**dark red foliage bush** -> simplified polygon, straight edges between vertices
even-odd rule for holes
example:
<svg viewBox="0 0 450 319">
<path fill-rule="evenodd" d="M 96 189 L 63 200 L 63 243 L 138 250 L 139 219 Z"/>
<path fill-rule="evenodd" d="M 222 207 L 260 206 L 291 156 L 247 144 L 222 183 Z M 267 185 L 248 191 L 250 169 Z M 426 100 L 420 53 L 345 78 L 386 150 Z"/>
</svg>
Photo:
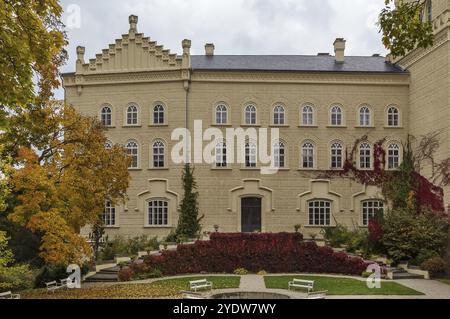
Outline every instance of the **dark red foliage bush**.
<svg viewBox="0 0 450 319">
<path fill-rule="evenodd" d="M 133 270 L 137 273 L 141 271 L 152 271 L 158 268 L 165 275 L 192 274 L 204 272 L 211 273 L 231 273 L 238 268 L 244 268 L 251 272 L 257 272 L 263 270 L 273 273 L 307 272 L 312 273 L 330 273 L 356 275 L 361 275 L 369 265 L 359 257 L 349 257 L 346 253 L 335 253 L 330 247 L 320 247 L 312 242 L 304 242 L 302 235 L 297 233 L 261 234 L 229 234 L 213 233 L 209 241 L 200 241 L 190 245 L 179 245 L 177 251 L 164 251 L 161 256 L 149 256 L 144 259 L 145 266 L 139 266 L 139 270 L 133 265 Z"/>
<path fill-rule="evenodd" d="M 119 281 L 131 281 L 132 278 L 134 274 L 134 272 L 131 268 L 127 267 L 122 269 L 121 269 L 118 274 L 118 277 Z"/>
</svg>

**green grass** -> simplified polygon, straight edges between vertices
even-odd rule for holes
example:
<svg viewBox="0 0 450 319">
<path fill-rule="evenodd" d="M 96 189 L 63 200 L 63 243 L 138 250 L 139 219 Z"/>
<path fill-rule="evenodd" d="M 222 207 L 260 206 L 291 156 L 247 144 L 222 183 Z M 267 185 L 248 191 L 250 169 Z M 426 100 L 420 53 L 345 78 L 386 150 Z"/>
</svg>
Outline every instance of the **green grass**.
<svg viewBox="0 0 450 319">
<path fill-rule="evenodd" d="M 448 278 L 438 278 L 440 279 L 435 279 L 438 281 L 445 284 L 450 285 L 450 279 Z"/>
<path fill-rule="evenodd" d="M 270 289 L 288 289 L 288 282 L 292 280 L 293 278 L 307 280 L 311 280 L 315 281 L 314 290 L 317 291 L 328 291 L 328 295 L 422 295 L 424 294 L 394 282 L 381 282 L 381 289 L 369 289 L 364 281 L 348 278 L 347 278 L 312 276 L 266 276 L 265 278 L 266 287 Z"/>
<path fill-rule="evenodd" d="M 162 287 L 172 288 L 176 288 L 181 290 L 185 290 L 189 289 L 189 282 L 192 281 L 205 279 L 213 283 L 213 289 L 230 289 L 239 288 L 240 284 L 240 276 L 217 276 L 203 277 L 200 276 L 196 277 L 191 277 L 170 279 L 157 281 L 152 284 Z"/>
</svg>

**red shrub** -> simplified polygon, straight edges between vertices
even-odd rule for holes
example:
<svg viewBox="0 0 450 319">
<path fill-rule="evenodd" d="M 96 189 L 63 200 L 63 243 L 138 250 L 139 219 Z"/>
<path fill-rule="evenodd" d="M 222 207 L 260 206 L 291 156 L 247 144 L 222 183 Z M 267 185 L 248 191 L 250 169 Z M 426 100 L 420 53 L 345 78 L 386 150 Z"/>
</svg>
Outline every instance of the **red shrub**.
<svg viewBox="0 0 450 319">
<path fill-rule="evenodd" d="M 148 272 L 158 268 L 165 275 L 187 274 L 204 272 L 211 273 L 231 273 L 238 268 L 244 268 L 252 272 L 263 270 L 273 273 L 302 272 L 349 274 L 360 275 L 368 266 L 361 258 L 351 257 L 344 253 L 334 253 L 330 247 L 318 247 L 314 242 L 303 242 L 301 234 L 290 234 L 286 233 L 274 234 L 227 234 L 213 233 L 209 241 L 199 241 L 191 245 L 179 245 L 177 251 L 164 251 L 161 256 L 149 256 L 145 258 L 145 264 Z M 134 267 L 135 272 L 143 271 Z"/>
<path fill-rule="evenodd" d="M 131 281 L 132 277 L 134 276 L 134 272 L 131 268 L 127 267 L 122 269 L 121 269 L 118 274 L 118 277 L 119 281 Z"/>
</svg>

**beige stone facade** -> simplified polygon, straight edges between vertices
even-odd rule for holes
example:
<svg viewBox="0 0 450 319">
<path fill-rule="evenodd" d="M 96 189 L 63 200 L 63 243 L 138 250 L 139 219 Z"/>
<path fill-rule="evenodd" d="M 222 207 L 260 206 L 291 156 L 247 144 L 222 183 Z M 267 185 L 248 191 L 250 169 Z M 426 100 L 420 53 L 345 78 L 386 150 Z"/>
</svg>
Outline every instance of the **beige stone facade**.
<svg viewBox="0 0 450 319">
<path fill-rule="evenodd" d="M 345 56 L 345 41 L 338 39 L 335 44 L 336 56 L 258 57 L 268 64 L 252 67 L 246 61 L 252 57 L 214 56 L 214 45 L 205 46 L 205 56 L 191 56 L 189 39 L 182 42 L 183 56 L 174 55 L 137 31 L 137 17 L 132 16 L 128 33 L 85 64 L 84 49 L 79 46 L 76 72 L 64 75 L 66 100 L 84 114 L 101 118 L 108 126 L 106 133 L 110 142 L 124 145 L 137 150 L 136 167 L 130 168 L 131 180 L 126 206 L 108 208 L 107 232 L 110 238 L 117 235 L 133 236 L 141 234 L 164 237 L 177 225 L 179 202 L 182 196 L 181 176 L 183 163 L 175 164 L 171 158 L 171 150 L 178 142 L 171 139 L 172 132 L 178 128 L 194 129 L 194 121 L 202 120 L 204 129 L 213 127 L 225 131 L 230 128 L 278 128 L 285 155 L 284 164 L 275 175 L 261 174 L 260 167 L 227 161 L 227 165 L 195 163 L 195 176 L 198 184 L 200 213 L 205 216 L 202 222 L 204 231 L 213 231 L 216 224 L 224 232 L 238 232 L 250 229 L 270 232 L 293 231 L 296 224 L 301 224 L 306 235 L 318 233 L 322 227 L 338 223 L 363 228 L 368 215 L 381 208 L 388 209 L 376 187 L 361 185 L 347 178 L 324 178 L 323 171 L 340 168 L 332 154 L 332 148 L 340 144 L 343 161 L 347 152 L 351 152 L 357 140 L 364 136 L 372 168 L 374 143 L 386 137 L 385 148 L 403 143 L 408 133 L 419 134 L 438 126 L 444 129 L 446 136 L 441 156 L 450 156 L 450 117 L 448 65 L 449 61 L 449 24 L 437 33 L 440 38 L 445 33 L 443 42 L 436 41 L 434 48 L 417 62 L 407 62 L 408 73 L 377 56 L 363 58 Z M 255 122 L 246 122 L 247 106 L 254 106 Z M 333 115 L 336 105 L 341 109 L 340 124 Z M 360 157 L 360 145 L 356 147 L 357 165 L 362 165 Z M 304 156 L 306 147 L 312 147 L 311 157 Z M 283 110 L 282 121 L 274 109 Z M 396 109 L 395 121 L 388 113 Z M 397 159 L 401 162 L 401 147 Z"/>
</svg>

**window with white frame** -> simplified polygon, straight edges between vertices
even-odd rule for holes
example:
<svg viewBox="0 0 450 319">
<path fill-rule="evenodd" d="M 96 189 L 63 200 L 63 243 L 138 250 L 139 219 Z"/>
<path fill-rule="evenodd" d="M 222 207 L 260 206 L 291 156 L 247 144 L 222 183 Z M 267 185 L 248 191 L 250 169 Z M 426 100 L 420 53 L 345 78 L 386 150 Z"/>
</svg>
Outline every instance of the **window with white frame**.
<svg viewBox="0 0 450 319">
<path fill-rule="evenodd" d="M 382 201 L 376 200 L 369 200 L 362 202 L 362 220 L 363 226 L 368 226 L 370 221 L 371 220 L 381 218 L 384 213 L 384 204 Z"/>
<path fill-rule="evenodd" d="M 113 147 L 113 143 L 110 141 L 106 141 L 105 144 L 105 149 L 107 150 L 111 150 Z"/>
<path fill-rule="evenodd" d="M 360 168 L 363 169 L 370 169 L 371 167 L 371 148 L 370 144 L 366 143 L 362 143 L 359 148 L 359 160 Z"/>
<path fill-rule="evenodd" d="M 161 141 L 155 141 L 152 146 L 153 152 L 153 167 L 156 168 L 164 168 L 165 166 L 165 144 Z"/>
<path fill-rule="evenodd" d="M 397 169 L 399 168 L 400 164 L 400 148 L 398 144 L 396 143 L 390 143 L 388 147 L 388 155 L 387 153 L 388 159 L 388 169 L 392 170 Z"/>
<path fill-rule="evenodd" d="M 314 110 L 312 106 L 310 105 L 304 105 L 302 109 L 302 125 L 306 126 L 310 126 L 314 125 Z"/>
<path fill-rule="evenodd" d="M 247 141 L 245 145 L 245 167 L 248 168 L 256 168 L 257 164 L 257 148 L 256 143 L 255 143 L 251 141 Z"/>
<path fill-rule="evenodd" d="M 153 124 L 157 125 L 161 125 L 165 124 L 165 109 L 163 105 L 158 104 L 158 105 L 155 106 L 153 110 Z"/>
<path fill-rule="evenodd" d="M 101 111 L 101 124 L 106 127 L 111 126 L 112 126 L 112 111 L 111 107 L 107 106 L 104 106 Z"/>
<path fill-rule="evenodd" d="M 150 200 L 152 201 L 148 201 L 148 225 L 151 226 L 167 226 L 168 224 L 168 213 L 169 205 L 168 201 L 164 200 Z"/>
<path fill-rule="evenodd" d="M 309 215 L 309 226 L 331 226 L 331 202 L 326 200 L 316 200 L 308 203 Z"/>
<path fill-rule="evenodd" d="M 227 147 L 225 142 L 224 141 L 220 141 L 216 143 L 215 155 L 216 159 L 215 161 L 216 167 L 227 167 Z"/>
<path fill-rule="evenodd" d="M 331 125 L 334 126 L 342 126 L 343 122 L 342 108 L 340 106 L 336 105 L 331 108 Z"/>
<path fill-rule="evenodd" d="M 138 125 L 138 107 L 135 105 L 131 105 L 127 108 L 126 117 L 126 124 L 129 125 Z"/>
<path fill-rule="evenodd" d="M 302 168 L 306 169 L 310 169 L 314 168 L 314 154 L 315 150 L 314 145 L 312 142 L 304 142 L 302 146 Z"/>
<path fill-rule="evenodd" d="M 216 107 L 216 124 L 220 125 L 224 125 L 228 123 L 228 110 L 226 106 L 222 104 Z"/>
<path fill-rule="evenodd" d="M 341 142 L 333 142 L 331 146 L 331 168 L 334 169 L 341 169 L 343 166 L 343 147 Z"/>
<path fill-rule="evenodd" d="M 130 141 L 126 144 L 125 148 L 127 152 L 127 155 L 131 158 L 131 162 L 129 168 L 138 168 L 139 166 L 138 160 L 139 152 L 139 147 L 136 141 Z"/>
<path fill-rule="evenodd" d="M 116 224 L 116 209 L 113 205 L 111 201 L 106 201 L 105 204 L 104 211 L 102 215 L 102 219 L 104 226 L 108 227 L 115 226 Z"/>
<path fill-rule="evenodd" d="M 281 105 L 276 105 L 273 112 L 273 124 L 276 125 L 285 125 L 285 108 Z"/>
<path fill-rule="evenodd" d="M 397 107 L 392 106 L 388 108 L 388 112 L 387 117 L 388 115 L 388 126 L 391 127 L 398 127 L 400 124 L 399 115 L 399 111 Z"/>
<path fill-rule="evenodd" d="M 274 166 L 277 168 L 284 168 L 286 164 L 285 159 L 286 161 L 286 150 L 284 142 L 280 141 L 279 141 L 274 144 Z"/>
<path fill-rule="evenodd" d="M 257 123 L 257 111 L 256 106 L 252 105 L 248 105 L 245 109 L 245 124 L 248 125 L 256 125 Z"/>
<path fill-rule="evenodd" d="M 369 107 L 365 106 L 364 106 L 359 109 L 359 124 L 360 126 L 364 126 L 366 127 L 371 125 L 371 113 Z"/>
</svg>

